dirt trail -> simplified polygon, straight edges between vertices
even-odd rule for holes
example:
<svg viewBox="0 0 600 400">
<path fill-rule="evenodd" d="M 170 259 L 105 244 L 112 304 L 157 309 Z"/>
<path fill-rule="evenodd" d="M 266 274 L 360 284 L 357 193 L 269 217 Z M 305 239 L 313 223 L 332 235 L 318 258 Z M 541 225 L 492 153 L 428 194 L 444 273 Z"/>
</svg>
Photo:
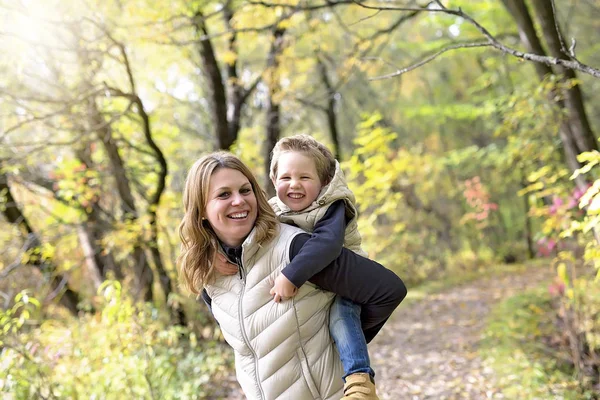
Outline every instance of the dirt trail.
<svg viewBox="0 0 600 400">
<path fill-rule="evenodd" d="M 412 400 L 431 399 L 501 399 L 505 398 L 496 386 L 493 371 L 484 367 L 477 352 L 488 313 L 494 304 L 551 278 L 551 270 L 544 268 L 533 268 L 523 273 L 499 277 L 488 277 L 432 295 L 416 303 L 405 306 L 401 305 L 380 334 L 369 347 L 375 372 L 380 399 L 408 399 Z"/>
</svg>

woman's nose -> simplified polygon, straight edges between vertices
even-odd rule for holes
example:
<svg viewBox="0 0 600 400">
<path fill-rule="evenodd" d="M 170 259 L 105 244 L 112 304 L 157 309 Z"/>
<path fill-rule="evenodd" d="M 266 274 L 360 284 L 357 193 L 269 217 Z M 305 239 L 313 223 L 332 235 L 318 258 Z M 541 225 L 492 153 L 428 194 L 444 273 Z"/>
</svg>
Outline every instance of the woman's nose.
<svg viewBox="0 0 600 400">
<path fill-rule="evenodd" d="M 237 193 L 232 195 L 232 205 L 238 205 L 243 204 L 244 200 L 243 196 L 239 193 Z"/>
</svg>

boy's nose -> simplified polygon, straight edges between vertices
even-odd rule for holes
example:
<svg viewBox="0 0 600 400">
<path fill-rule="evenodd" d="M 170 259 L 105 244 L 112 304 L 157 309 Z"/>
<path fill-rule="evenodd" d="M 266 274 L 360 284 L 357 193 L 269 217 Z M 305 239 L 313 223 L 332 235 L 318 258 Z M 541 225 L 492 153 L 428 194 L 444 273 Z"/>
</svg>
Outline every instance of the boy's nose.
<svg viewBox="0 0 600 400">
<path fill-rule="evenodd" d="M 299 187 L 299 181 L 294 179 L 292 179 L 290 183 L 290 187 L 294 188 L 295 187 Z"/>
</svg>

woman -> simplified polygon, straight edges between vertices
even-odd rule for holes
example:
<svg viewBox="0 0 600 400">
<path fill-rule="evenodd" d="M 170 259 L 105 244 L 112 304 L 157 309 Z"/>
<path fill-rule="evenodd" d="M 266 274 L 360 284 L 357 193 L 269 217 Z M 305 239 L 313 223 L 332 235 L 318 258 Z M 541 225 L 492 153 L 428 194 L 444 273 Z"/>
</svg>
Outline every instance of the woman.
<svg viewBox="0 0 600 400">
<path fill-rule="evenodd" d="M 220 325 L 225 339 L 234 349 L 237 379 L 249 399 L 339 399 L 343 394 L 342 367 L 328 332 L 329 309 L 335 293 L 348 298 L 361 305 L 361 321 L 367 342 L 373 338 L 406 294 L 406 288 L 398 277 L 378 264 L 344 249 L 337 260 L 303 285 L 293 299 L 279 303 L 274 302 L 269 292 L 277 275 L 300 250 L 310 236 L 299 229 L 278 222 L 255 178 L 246 166 L 232 154 L 220 152 L 207 155 L 196 162 L 189 172 L 184 191 L 185 215 L 179 228 L 183 248 L 178 261 L 182 282 L 191 292 L 198 293 L 204 287 L 203 296 Z M 233 276 L 219 274 L 215 268 L 215 261 L 221 251 L 237 265 L 239 274 Z"/>
</svg>

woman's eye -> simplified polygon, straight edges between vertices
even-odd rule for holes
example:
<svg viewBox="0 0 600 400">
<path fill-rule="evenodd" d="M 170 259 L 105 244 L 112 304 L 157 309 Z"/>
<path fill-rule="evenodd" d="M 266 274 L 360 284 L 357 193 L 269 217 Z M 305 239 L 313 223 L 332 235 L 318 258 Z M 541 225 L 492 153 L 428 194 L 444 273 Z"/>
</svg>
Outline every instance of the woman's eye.
<svg viewBox="0 0 600 400">
<path fill-rule="evenodd" d="M 248 194 L 252 192 L 252 189 L 250 188 L 242 188 L 240 191 L 240 193 L 244 194 Z"/>
<path fill-rule="evenodd" d="M 226 198 L 228 197 L 230 193 L 228 192 L 223 192 L 219 194 L 218 197 L 219 198 Z"/>
</svg>

